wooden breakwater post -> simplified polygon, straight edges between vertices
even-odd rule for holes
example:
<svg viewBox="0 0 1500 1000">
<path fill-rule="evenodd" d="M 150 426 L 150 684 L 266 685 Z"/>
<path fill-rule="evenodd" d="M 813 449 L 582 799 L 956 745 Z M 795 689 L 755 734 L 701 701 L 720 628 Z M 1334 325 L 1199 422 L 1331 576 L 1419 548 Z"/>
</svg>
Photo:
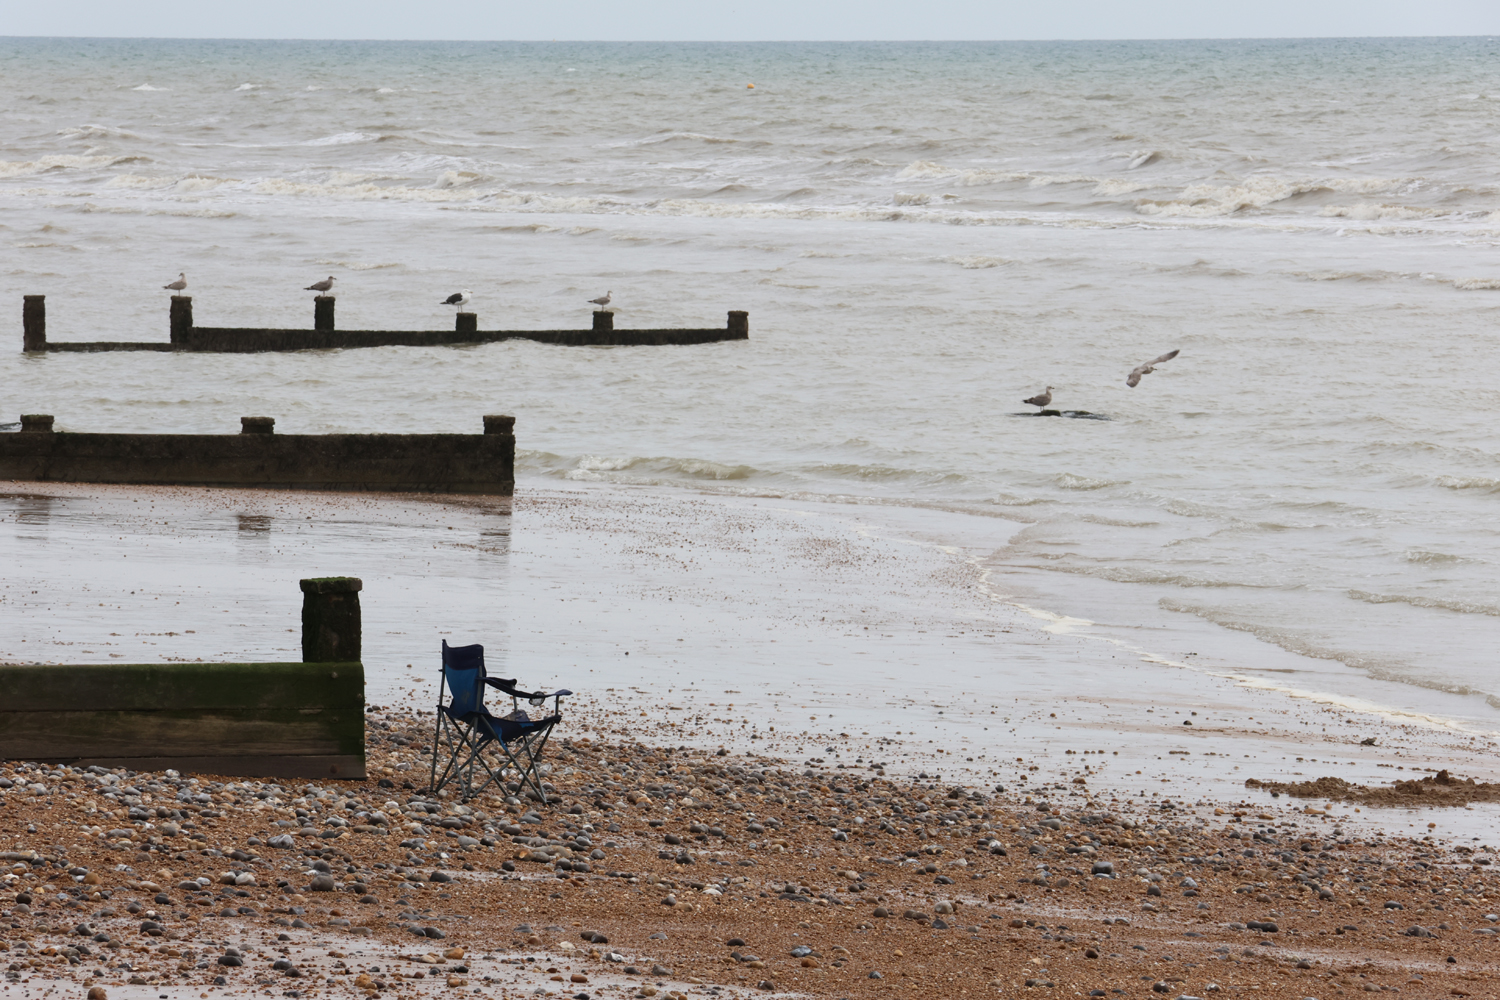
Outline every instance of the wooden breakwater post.
<svg viewBox="0 0 1500 1000">
<path fill-rule="evenodd" d="M 374 434 L 277 434 L 272 416 L 242 417 L 239 434 L 56 433 L 52 415 L 22 415 L 22 430 L 30 433 L 0 434 L 0 479 L 35 481 L 258 488 L 449 493 L 512 496 L 514 488 L 514 417 L 484 416 L 484 433 Z"/>
<path fill-rule="evenodd" d="M 23 352 L 41 352 L 47 350 L 45 314 L 45 295 L 23 295 Z"/>
<path fill-rule="evenodd" d="M 362 580 L 351 577 L 304 579 L 299 582 L 303 595 L 302 622 L 302 653 L 304 662 L 313 663 L 357 661 L 361 659 L 362 629 L 359 593 L 362 589 Z"/>
<path fill-rule="evenodd" d="M 408 346 L 457 346 L 518 339 L 563 346 L 632 346 L 697 345 L 748 339 L 748 314 L 741 310 L 729 311 L 727 325 L 717 328 L 616 329 L 614 312 L 594 311 L 590 329 L 514 330 L 480 330 L 477 313 L 457 312 L 453 329 L 416 331 L 335 329 L 335 296 L 316 295 L 313 329 L 284 329 L 241 327 L 201 327 L 194 324 L 191 295 L 170 296 L 169 341 L 49 341 L 46 337 L 44 296 L 23 296 L 23 349 L 28 352 L 73 353 L 134 351 L 244 353 Z"/>
<path fill-rule="evenodd" d="M 353 577 L 304 580 L 304 649 L 321 658 L 301 662 L 0 665 L 0 758 L 150 770 L 173 768 L 184 772 L 253 777 L 365 779 L 364 670 L 360 655 L 358 596 L 362 583 Z"/>
<path fill-rule="evenodd" d="M 185 344 L 190 338 L 193 326 L 192 303 L 192 296 L 172 295 L 170 302 L 169 320 L 170 328 L 170 342 L 175 345 Z"/>
</svg>

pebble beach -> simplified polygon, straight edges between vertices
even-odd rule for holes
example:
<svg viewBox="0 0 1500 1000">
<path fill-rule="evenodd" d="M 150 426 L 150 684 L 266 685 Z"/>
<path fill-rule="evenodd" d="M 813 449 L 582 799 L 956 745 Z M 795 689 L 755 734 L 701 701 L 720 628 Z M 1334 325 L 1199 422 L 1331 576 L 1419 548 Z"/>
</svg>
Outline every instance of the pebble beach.
<svg viewBox="0 0 1500 1000">
<path fill-rule="evenodd" d="M 1268 807 L 1166 802 L 1154 808 L 1047 800 L 881 774 L 883 768 L 807 766 L 752 754 L 688 749 L 661 743 L 564 738 L 550 758 L 546 805 L 510 784 L 463 803 L 446 791 L 427 795 L 429 721 L 420 715 L 376 711 L 369 715 L 371 782 L 276 782 L 19 764 L 4 768 L 0 829 L 4 842 L 5 995 L 114 997 L 547 995 L 577 997 L 993 995 L 1322 997 L 1374 991 L 1421 997 L 1496 995 L 1492 850 L 1363 834 L 1297 799 Z"/>
</svg>

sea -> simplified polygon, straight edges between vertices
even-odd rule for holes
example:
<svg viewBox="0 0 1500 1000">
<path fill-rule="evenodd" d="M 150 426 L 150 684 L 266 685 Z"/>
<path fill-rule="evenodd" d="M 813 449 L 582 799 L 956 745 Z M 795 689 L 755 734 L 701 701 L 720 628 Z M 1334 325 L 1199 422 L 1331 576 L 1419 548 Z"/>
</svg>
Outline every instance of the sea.
<svg viewBox="0 0 1500 1000">
<path fill-rule="evenodd" d="M 1500 38 L 1233 41 L 795 44 L 382 42 L 0 39 L 0 311 L 12 309 L 0 335 L 0 422 L 38 411 L 74 431 L 236 432 L 240 415 L 274 415 L 281 433 L 478 431 L 483 413 L 516 415 L 519 490 L 575 484 L 824 501 L 897 522 L 920 510 L 929 541 L 973 548 L 966 524 L 1004 530 L 977 558 L 995 594 L 1052 622 L 1178 636 L 1242 669 L 1295 673 L 1297 662 L 1341 665 L 1312 682 L 1489 733 L 1500 727 L 1500 67 Z M 249 355 L 21 354 L 20 296 L 44 293 L 51 340 L 166 340 L 169 283 L 183 271 L 200 325 L 311 327 L 311 282 L 334 276 L 340 327 L 437 330 L 454 323 L 446 296 L 468 288 L 482 329 L 588 327 L 592 298 L 611 291 L 616 327 L 722 326 L 728 309 L 749 311 L 749 342 L 658 348 L 564 348 L 528 343 Z M 1172 349 L 1181 353 L 1129 388 L 1130 370 Z M 1054 417 L 1021 402 L 1052 386 Z"/>
</svg>

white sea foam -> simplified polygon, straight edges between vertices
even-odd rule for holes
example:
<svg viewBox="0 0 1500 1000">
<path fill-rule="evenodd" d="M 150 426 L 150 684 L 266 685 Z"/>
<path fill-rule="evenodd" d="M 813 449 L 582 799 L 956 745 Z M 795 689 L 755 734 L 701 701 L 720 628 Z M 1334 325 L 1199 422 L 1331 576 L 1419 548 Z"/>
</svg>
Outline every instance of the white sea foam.
<svg viewBox="0 0 1500 1000">
<path fill-rule="evenodd" d="M 358 131 L 350 131 L 321 137 L 305 141 L 301 145 L 312 146 L 334 146 L 377 141 L 380 137 L 376 134 Z"/>
<path fill-rule="evenodd" d="M 56 171 L 100 168 L 134 160 L 115 156 L 101 155 L 63 155 L 44 156 L 34 160 L 0 161 L 0 178 L 7 178 L 42 174 Z"/>
<path fill-rule="evenodd" d="M 1002 257 L 986 255 L 968 255 L 956 257 L 945 257 L 944 260 L 958 265 L 966 269 L 986 269 L 999 267 L 1014 263 L 1012 260 Z"/>
</svg>

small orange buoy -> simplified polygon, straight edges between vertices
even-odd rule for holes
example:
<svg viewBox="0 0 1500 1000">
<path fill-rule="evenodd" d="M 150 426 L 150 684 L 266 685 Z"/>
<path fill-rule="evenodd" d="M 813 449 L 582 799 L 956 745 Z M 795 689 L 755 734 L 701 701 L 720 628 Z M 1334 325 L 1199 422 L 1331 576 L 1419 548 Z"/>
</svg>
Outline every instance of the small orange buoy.
<svg viewBox="0 0 1500 1000">
<path fill-rule="evenodd" d="M 748 84 L 747 85 L 747 89 L 755 89 L 755 85 L 752 83 Z"/>
</svg>

